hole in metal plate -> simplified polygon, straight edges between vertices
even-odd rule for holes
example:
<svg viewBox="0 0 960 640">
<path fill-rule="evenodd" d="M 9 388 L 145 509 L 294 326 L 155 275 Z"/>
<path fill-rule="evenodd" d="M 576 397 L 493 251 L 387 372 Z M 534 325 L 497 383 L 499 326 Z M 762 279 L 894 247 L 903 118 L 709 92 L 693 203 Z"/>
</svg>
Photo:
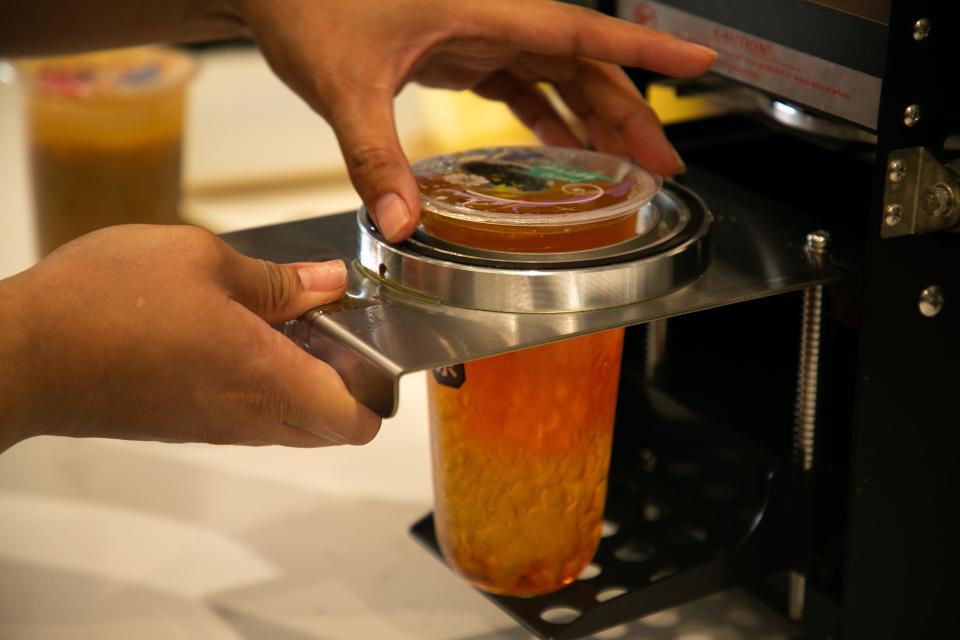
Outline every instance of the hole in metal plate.
<svg viewBox="0 0 960 640">
<path fill-rule="evenodd" d="M 605 588 L 600 591 L 595 595 L 595 599 L 599 602 L 605 602 L 611 600 L 627 593 L 628 589 L 621 587 L 614 586 Z"/>
<path fill-rule="evenodd" d="M 602 573 L 602 567 L 594 563 L 591 563 L 584 568 L 580 573 L 577 578 L 579 580 L 588 580 L 592 579 L 596 577 Z"/>
<path fill-rule="evenodd" d="M 653 548 L 647 545 L 641 545 L 640 543 L 630 542 L 618 547 L 614 552 L 614 557 L 620 561 L 632 563 L 639 563 L 648 560 L 653 554 Z"/>
<path fill-rule="evenodd" d="M 546 622 L 557 624 L 569 624 L 581 616 L 581 610 L 571 607 L 563 606 L 557 606 L 544 609 L 540 614 L 540 618 Z"/>
</svg>

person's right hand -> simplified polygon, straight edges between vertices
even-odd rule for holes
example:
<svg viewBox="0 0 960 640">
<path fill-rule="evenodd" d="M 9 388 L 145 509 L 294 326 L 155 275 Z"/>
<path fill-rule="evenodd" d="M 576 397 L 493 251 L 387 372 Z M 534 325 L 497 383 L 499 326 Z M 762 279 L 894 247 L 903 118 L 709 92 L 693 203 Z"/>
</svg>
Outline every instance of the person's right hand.
<svg viewBox="0 0 960 640">
<path fill-rule="evenodd" d="M 413 233 L 419 218 L 419 190 L 401 148 L 394 123 L 393 98 L 408 81 L 450 89 L 470 89 L 487 98 L 502 101 L 547 144 L 574 146 L 581 144 L 536 85 L 542 81 L 552 84 L 568 107 L 584 121 L 596 149 L 635 159 L 643 166 L 667 176 L 682 170 L 683 163 L 667 139 L 655 114 L 619 65 L 643 68 L 672 76 L 694 76 L 706 72 L 717 53 L 673 36 L 575 6 L 551 0 L 225 0 L 236 12 L 236 19 L 251 32 L 276 73 L 330 123 L 337 134 L 353 183 L 379 228 L 389 241 L 399 241 Z"/>
<path fill-rule="evenodd" d="M 381 420 L 350 395 L 333 368 L 309 355 L 269 325 L 298 317 L 312 308 L 341 297 L 348 277 L 342 261 L 282 265 L 241 256 L 211 233 L 194 227 L 118 226 L 91 233 L 61 247 L 32 268 L 0 283 L 0 450 L 31 435 L 97 436 L 147 440 L 306 447 L 366 443 L 377 433 Z"/>
</svg>

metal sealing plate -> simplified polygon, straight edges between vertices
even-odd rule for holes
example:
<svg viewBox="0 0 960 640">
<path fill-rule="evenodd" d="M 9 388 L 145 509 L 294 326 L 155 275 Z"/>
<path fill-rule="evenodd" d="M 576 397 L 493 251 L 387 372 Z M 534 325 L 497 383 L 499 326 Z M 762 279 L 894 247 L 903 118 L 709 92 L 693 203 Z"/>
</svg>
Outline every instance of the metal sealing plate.
<svg viewBox="0 0 960 640">
<path fill-rule="evenodd" d="M 709 249 L 711 256 L 703 274 L 685 287 L 638 303 L 590 311 L 543 314 L 493 312 L 447 306 L 385 285 L 362 268 L 352 268 L 347 297 L 310 312 L 283 327 L 286 333 L 306 350 L 335 368 L 355 397 L 383 417 L 393 416 L 397 408 L 399 378 L 404 374 L 485 357 L 576 336 L 780 294 L 840 278 L 844 272 L 833 260 L 811 260 L 804 249 L 804 237 L 815 228 L 809 214 L 788 202 L 744 189 L 739 184 L 692 166 L 682 179 L 710 204 L 714 214 Z M 233 232 L 223 237 L 236 249 L 251 256 L 283 263 L 341 258 L 355 265 L 359 229 L 355 212 Z M 842 251 L 845 243 L 835 242 L 835 251 Z"/>
<path fill-rule="evenodd" d="M 655 196 L 645 216 L 640 216 L 644 232 L 631 240 L 597 249 L 549 254 L 530 254 L 479 250 L 419 239 L 396 245 L 387 243 L 372 224 L 363 208 L 358 213 L 359 237 L 359 263 L 371 277 L 380 279 L 389 285 L 441 304 L 480 310 L 516 313 L 554 313 L 587 311 L 631 304 L 659 296 L 689 283 L 702 273 L 708 261 L 707 243 L 712 216 L 702 201 L 687 189 L 671 183 Z M 657 221 L 653 229 L 646 231 L 649 220 Z"/>
</svg>

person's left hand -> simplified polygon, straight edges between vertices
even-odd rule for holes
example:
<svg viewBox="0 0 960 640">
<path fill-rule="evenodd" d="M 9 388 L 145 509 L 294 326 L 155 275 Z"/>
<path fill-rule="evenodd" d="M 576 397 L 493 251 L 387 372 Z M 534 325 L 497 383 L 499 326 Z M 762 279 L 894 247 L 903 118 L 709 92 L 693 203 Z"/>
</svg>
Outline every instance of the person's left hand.
<svg viewBox="0 0 960 640">
<path fill-rule="evenodd" d="M 93 232 L 64 245 L 28 270 L 0 282 L 0 450 L 35 434 L 207 443 L 309 447 L 367 443 L 379 430 L 381 419 L 358 402 L 332 367 L 308 354 L 269 325 L 297 318 L 310 309 L 342 297 L 349 277 L 343 262 L 279 264 L 242 256 L 208 231 L 186 226 L 121 225 Z"/>
<path fill-rule="evenodd" d="M 619 65 L 638 67 L 673 76 L 696 76 L 708 70 L 716 53 L 678 38 L 578 7 L 549 0 L 388 0 L 235 0 L 242 21 L 249 27 L 275 72 L 335 128 L 353 183 L 381 231 L 390 241 L 400 241 L 414 231 L 419 217 L 419 191 L 397 137 L 393 113 L 393 96 L 411 79 L 431 87 L 473 90 L 481 96 L 505 102 L 547 144 L 577 147 L 581 144 L 536 85 L 540 81 L 550 82 L 568 106 L 584 121 L 595 149 L 632 158 L 655 172 L 670 176 L 683 169 L 682 161 L 665 137 L 658 119 Z"/>
</svg>

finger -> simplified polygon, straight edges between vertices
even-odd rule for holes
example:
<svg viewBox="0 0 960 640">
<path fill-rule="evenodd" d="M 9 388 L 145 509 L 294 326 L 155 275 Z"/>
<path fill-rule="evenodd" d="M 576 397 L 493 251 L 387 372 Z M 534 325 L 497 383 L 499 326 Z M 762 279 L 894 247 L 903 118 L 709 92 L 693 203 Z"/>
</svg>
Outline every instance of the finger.
<svg viewBox="0 0 960 640">
<path fill-rule="evenodd" d="M 276 406 L 277 415 L 273 423 L 297 428 L 325 440 L 336 443 L 358 445 L 367 443 L 378 433 L 382 420 L 350 394 L 341 378 L 332 367 L 302 350 L 281 334 L 274 333 L 275 345 L 269 347 L 271 366 L 271 379 L 262 386 L 283 400 L 265 404 Z"/>
<path fill-rule="evenodd" d="M 550 145 L 570 147 L 583 147 L 582 143 L 559 115 L 544 94 L 533 85 L 521 81 L 511 74 L 501 71 L 491 76 L 473 88 L 474 92 L 484 98 L 504 102 L 521 122 L 538 136 L 541 141 Z"/>
<path fill-rule="evenodd" d="M 374 92 L 341 104 L 331 115 L 331 123 L 336 133 L 352 181 L 379 230 L 389 242 L 399 242 L 412 234 L 419 220 L 419 190 L 398 140 L 393 112 L 393 94 L 385 92 Z"/>
<path fill-rule="evenodd" d="M 473 36 L 503 40 L 522 50 L 531 51 L 551 56 L 586 57 L 632 67 L 641 67 L 655 72 L 678 77 L 690 77 L 705 73 L 716 58 L 716 52 L 705 47 L 687 42 L 672 35 L 620 20 L 585 8 L 547 0 L 517 0 L 509 3 L 478 3 L 478 13 L 470 23 Z M 517 20 L 517 15 L 524 15 L 524 20 Z"/>
<path fill-rule="evenodd" d="M 227 266 L 227 282 L 231 295 L 235 300 L 267 322 L 273 324 L 296 318 L 315 307 L 332 302 L 343 296 L 348 278 L 345 264 L 341 260 L 313 263 L 278 264 L 270 261 L 250 258 L 237 253 Z"/>
<path fill-rule="evenodd" d="M 667 139 L 660 122 L 654 111 L 638 93 L 623 86 L 610 72 L 608 66 L 590 61 L 582 61 L 575 80 L 557 85 L 558 91 L 571 109 L 587 123 L 597 119 L 621 141 L 623 146 L 636 161 L 646 168 L 663 175 L 671 176 L 684 170 L 684 165 L 679 155 Z M 599 130 L 598 125 L 593 124 L 594 131 Z"/>
<path fill-rule="evenodd" d="M 643 94 L 621 66 L 598 61 L 584 60 L 571 64 L 569 60 L 564 60 L 554 57 L 530 53 L 526 53 L 516 59 L 515 68 L 510 72 L 523 81 L 532 82 L 547 81 L 553 84 L 565 84 L 577 81 L 585 71 L 601 70 L 605 81 L 638 98 L 642 98 Z"/>
<path fill-rule="evenodd" d="M 545 80 L 551 82 L 555 88 L 566 86 L 566 90 L 561 93 L 561 97 L 565 93 L 571 103 L 576 105 L 576 109 L 567 104 L 580 118 L 586 127 L 593 149 L 625 158 L 633 157 L 620 135 L 595 112 L 584 92 L 579 90 L 579 78 L 584 73 L 595 73 L 590 66 L 585 71 L 581 64 L 558 64 L 557 58 L 535 54 L 526 54 L 519 57 L 512 73 L 518 76 L 521 81 L 534 82 Z M 594 62 L 590 63 L 603 70 L 602 82 L 610 85 L 605 90 L 621 92 L 642 106 L 646 104 L 639 90 L 622 69 L 614 65 Z"/>
<path fill-rule="evenodd" d="M 585 124 L 593 149 L 608 154 L 617 156 L 626 159 L 630 159 L 634 157 L 626 147 L 619 135 L 598 117 L 594 116 L 587 117 Z"/>
</svg>

